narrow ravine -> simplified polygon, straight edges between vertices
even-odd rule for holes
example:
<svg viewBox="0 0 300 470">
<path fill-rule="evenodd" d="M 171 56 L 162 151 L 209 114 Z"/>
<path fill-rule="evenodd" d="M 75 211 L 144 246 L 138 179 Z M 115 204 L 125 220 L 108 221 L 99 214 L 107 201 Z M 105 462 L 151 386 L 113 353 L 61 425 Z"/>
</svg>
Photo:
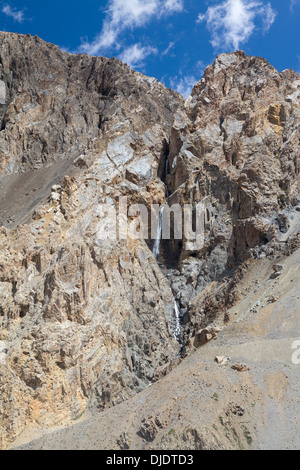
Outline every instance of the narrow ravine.
<svg viewBox="0 0 300 470">
<path fill-rule="evenodd" d="M 154 256 L 157 262 L 161 251 L 161 245 L 163 230 L 163 223 L 164 211 L 168 203 L 167 201 L 169 197 L 169 193 L 168 189 L 167 184 L 165 184 L 166 198 L 166 203 L 161 207 L 159 215 L 159 220 L 157 230 L 156 239 L 154 240 L 153 251 Z M 177 302 L 174 296 L 172 289 L 170 284 L 170 290 L 174 300 L 174 311 L 172 319 L 172 331 L 177 341 L 180 342 L 181 330 L 181 324 L 180 317 L 181 313 Z M 169 172 L 169 166 L 168 157 L 166 157 L 166 164 L 165 166 L 166 178 Z"/>
</svg>

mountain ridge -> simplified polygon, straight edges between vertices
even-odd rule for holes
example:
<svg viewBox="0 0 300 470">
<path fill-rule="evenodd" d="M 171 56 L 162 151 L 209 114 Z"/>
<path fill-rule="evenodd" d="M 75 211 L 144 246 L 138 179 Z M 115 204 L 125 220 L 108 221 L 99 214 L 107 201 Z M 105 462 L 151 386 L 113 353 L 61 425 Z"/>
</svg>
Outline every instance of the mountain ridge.
<svg viewBox="0 0 300 470">
<path fill-rule="evenodd" d="M 298 377 L 298 367 L 287 363 L 298 326 L 299 296 L 295 282 L 299 277 L 300 182 L 299 178 L 300 76 L 290 69 L 280 73 L 264 59 L 247 56 L 243 51 L 218 56 L 185 102 L 182 96 L 116 60 L 69 54 L 37 38 L 0 32 L 0 80 L 5 86 L 5 103 L 0 104 L 0 425 L 0 447 L 16 447 L 58 427 L 69 427 L 76 420 L 87 419 L 83 426 L 112 426 L 116 415 L 123 427 L 102 445 L 118 448 L 243 448 L 273 447 L 279 443 L 279 429 L 270 430 L 270 419 L 254 428 L 261 413 L 274 413 L 270 394 L 277 403 L 289 433 L 281 446 L 287 446 L 288 435 L 297 440 L 298 423 L 291 429 L 293 409 L 298 396 L 293 377 Z M 205 201 L 204 246 L 191 249 L 188 238 L 161 240 L 157 259 L 152 255 L 153 240 L 101 240 L 97 235 L 105 223 L 101 208 L 104 203 L 116 208 L 120 197 L 127 197 L 128 207 L 142 203 L 149 211 L 153 205 L 192 205 Z M 71 439 L 73 428 L 62 435 L 46 437 L 30 446 L 102 447 L 100 441 L 82 439 L 81 424 Z M 258 344 L 270 352 L 265 365 L 262 355 L 253 360 L 241 347 L 241 343 Z M 227 356 L 226 350 L 236 365 L 245 361 L 246 373 L 214 363 L 215 356 Z M 177 305 L 181 324 L 180 338 L 174 338 L 174 324 Z M 283 376 L 286 387 L 277 397 L 273 384 Z M 128 429 L 122 413 L 128 403 L 131 423 Z M 279 353 L 272 349 L 269 335 L 276 337 Z M 148 396 L 150 406 L 140 408 L 139 401 Z M 194 391 L 201 402 L 197 411 L 192 398 Z M 154 413 L 154 403 L 161 398 L 161 412 Z M 206 409 L 211 413 L 202 424 L 201 417 Z M 259 411 L 250 414 L 256 399 Z M 180 373 L 186 373 L 187 383 L 180 381 Z M 283 312 L 290 308 L 289 317 L 283 321 Z M 232 393 L 237 393 L 236 404 L 231 401 Z M 247 412 L 252 417 L 243 424 Z M 275 323 L 268 328 L 268 317 Z M 195 384 L 189 383 L 195 373 Z"/>
</svg>

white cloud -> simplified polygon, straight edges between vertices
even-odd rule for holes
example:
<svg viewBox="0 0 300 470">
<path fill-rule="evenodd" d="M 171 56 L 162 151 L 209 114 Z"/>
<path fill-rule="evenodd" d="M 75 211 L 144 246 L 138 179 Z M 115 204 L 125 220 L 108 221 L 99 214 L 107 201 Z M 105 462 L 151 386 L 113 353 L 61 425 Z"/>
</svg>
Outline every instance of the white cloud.
<svg viewBox="0 0 300 470">
<path fill-rule="evenodd" d="M 276 17 L 276 13 L 272 8 L 271 4 L 259 1 L 235 0 L 227 0 L 217 5 L 208 8 L 205 14 L 200 14 L 198 18 L 198 22 L 205 21 L 212 37 L 211 42 L 214 48 L 230 48 L 239 49 L 241 43 L 247 42 L 256 28 L 255 19 L 259 18 L 262 22 L 262 27 L 264 32 L 268 31 L 274 22 Z"/>
<path fill-rule="evenodd" d="M 10 5 L 6 4 L 7 5 L 4 5 L 2 9 L 2 13 L 3 13 L 12 18 L 13 18 L 13 20 L 20 23 L 24 22 L 25 18 L 24 17 L 24 10 L 17 10 L 16 8 L 12 8 Z"/>
<path fill-rule="evenodd" d="M 175 45 L 175 41 L 171 42 L 170 42 L 167 48 L 162 52 L 162 56 L 163 56 L 167 55 L 170 51 Z"/>
<path fill-rule="evenodd" d="M 163 8 L 165 11 L 176 12 L 181 12 L 183 9 L 183 0 L 165 0 L 163 3 Z"/>
<path fill-rule="evenodd" d="M 294 8 L 297 4 L 300 4 L 300 0 L 291 0 L 290 3 L 290 8 L 292 12 Z"/>
<path fill-rule="evenodd" d="M 119 57 L 119 59 L 128 64 L 130 67 L 135 68 L 141 67 L 143 66 L 143 62 L 149 55 L 158 53 L 157 49 L 149 46 L 143 47 L 139 44 L 136 44 L 126 49 Z"/>
<path fill-rule="evenodd" d="M 190 95 L 191 93 L 193 88 L 198 81 L 194 75 L 187 75 L 189 76 L 181 77 L 174 77 L 170 82 L 170 86 L 179 93 L 183 95 L 186 100 Z"/>
<path fill-rule="evenodd" d="M 203 61 L 199 60 L 193 68 L 193 73 L 188 75 L 183 76 L 181 71 L 181 76 L 176 76 L 170 79 L 170 86 L 179 93 L 183 95 L 187 99 L 190 95 L 195 85 L 196 85 L 203 75 L 206 67 Z"/>
<path fill-rule="evenodd" d="M 80 51 L 93 55 L 97 55 L 102 49 L 106 49 L 115 45 L 120 35 L 124 30 L 137 27 L 141 27 L 145 25 L 155 18 L 160 18 L 183 10 L 183 0 L 109 0 L 106 12 L 106 17 L 104 21 L 101 33 L 91 42 L 86 42 L 81 45 Z"/>
</svg>

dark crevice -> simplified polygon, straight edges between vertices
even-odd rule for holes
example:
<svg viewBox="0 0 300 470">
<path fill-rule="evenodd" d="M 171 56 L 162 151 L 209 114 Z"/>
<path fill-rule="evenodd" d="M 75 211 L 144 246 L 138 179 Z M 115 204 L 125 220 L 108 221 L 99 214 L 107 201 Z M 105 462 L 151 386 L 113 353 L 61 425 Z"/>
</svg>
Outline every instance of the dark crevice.
<svg viewBox="0 0 300 470">
<path fill-rule="evenodd" d="M 160 250 L 160 254 L 158 258 L 158 262 L 162 265 L 163 268 L 172 269 L 176 269 L 178 265 L 180 259 L 183 246 L 182 240 L 174 240 L 174 220 L 172 212 L 171 214 L 171 230 L 170 239 L 166 240 L 161 239 Z M 163 147 L 161 152 L 161 156 L 158 169 L 158 176 L 164 184 L 166 189 L 166 203 L 171 194 L 169 194 L 167 178 L 169 174 L 169 165 L 170 145 L 165 138 L 163 142 Z M 153 249 L 154 242 L 155 241 L 151 240 L 151 249 Z"/>
<path fill-rule="evenodd" d="M 163 148 L 162 148 L 160 160 L 158 170 L 158 176 L 166 185 L 168 159 L 170 148 L 169 143 L 165 138 L 163 141 Z"/>
</svg>

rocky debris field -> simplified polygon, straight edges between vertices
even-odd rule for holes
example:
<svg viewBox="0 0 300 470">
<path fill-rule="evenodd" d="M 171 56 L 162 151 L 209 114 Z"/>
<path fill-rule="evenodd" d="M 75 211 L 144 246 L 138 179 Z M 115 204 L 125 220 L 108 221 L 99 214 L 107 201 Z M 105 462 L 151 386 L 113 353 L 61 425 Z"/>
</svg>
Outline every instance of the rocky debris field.
<svg viewBox="0 0 300 470">
<path fill-rule="evenodd" d="M 239 52 L 218 56 L 185 103 L 182 96 L 114 59 L 70 55 L 36 37 L 0 32 L 0 299 L 0 448 L 48 448 L 183 449 L 300 448 L 297 412 L 299 405 L 299 367 L 292 363 L 293 345 L 299 332 L 300 167 L 300 77 L 292 69 L 279 73 L 265 60 Z M 122 196 L 127 198 L 128 205 L 161 205 L 205 203 L 204 244 L 197 250 L 187 239 L 161 240 L 156 258 L 151 240 L 98 238 L 104 226 L 103 203 L 114 208 Z"/>
</svg>

